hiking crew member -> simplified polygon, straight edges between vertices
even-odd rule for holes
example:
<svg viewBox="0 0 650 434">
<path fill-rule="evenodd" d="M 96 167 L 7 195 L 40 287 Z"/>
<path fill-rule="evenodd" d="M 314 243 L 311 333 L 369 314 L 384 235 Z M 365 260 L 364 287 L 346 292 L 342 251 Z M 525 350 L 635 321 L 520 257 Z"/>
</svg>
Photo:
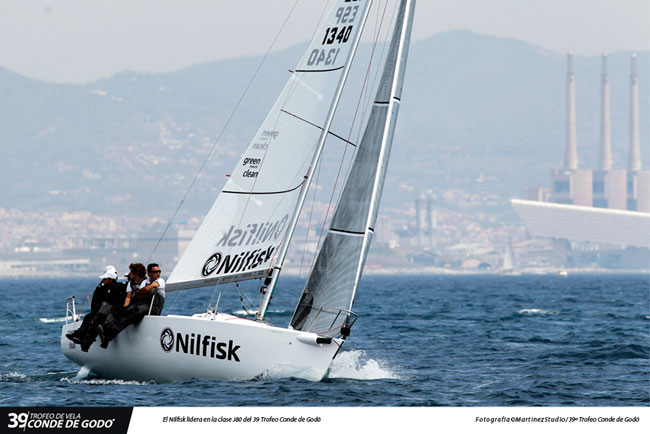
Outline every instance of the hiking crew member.
<svg viewBox="0 0 650 434">
<path fill-rule="evenodd" d="M 66 334 L 67 338 L 80 345 L 82 351 L 86 352 L 89 348 L 97 336 L 96 327 L 104 321 L 113 307 L 118 307 L 122 306 L 125 300 L 125 291 L 126 285 L 116 280 L 118 276 L 115 267 L 109 265 L 105 268 L 105 272 L 100 277 L 102 280 L 96 288 L 93 294 L 91 302 L 90 311 L 84 318 L 81 325 L 78 329 Z"/>
<path fill-rule="evenodd" d="M 126 297 L 124 309 L 118 311 L 109 315 L 104 324 L 97 327 L 97 332 L 100 336 L 102 348 L 107 348 L 109 342 L 113 339 L 124 329 L 130 325 L 139 323 L 146 314 L 156 315 L 160 315 L 164 305 L 165 289 L 165 281 L 161 277 L 161 270 L 158 264 L 152 263 L 147 266 L 148 277 L 142 281 L 139 288 L 135 293 L 132 290 Z"/>
</svg>

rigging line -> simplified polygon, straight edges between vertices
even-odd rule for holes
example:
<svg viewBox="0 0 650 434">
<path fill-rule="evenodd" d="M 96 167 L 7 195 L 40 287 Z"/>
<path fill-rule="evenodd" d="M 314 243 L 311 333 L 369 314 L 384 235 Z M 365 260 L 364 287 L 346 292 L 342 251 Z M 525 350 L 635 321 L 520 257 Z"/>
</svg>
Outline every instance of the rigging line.
<svg viewBox="0 0 650 434">
<path fill-rule="evenodd" d="M 149 263 L 175 218 L 190 192 L 214 151 L 221 138 L 225 132 L 238 109 L 252 84 L 261 69 L 272 49 L 293 13 L 297 5 L 300 0 L 296 1 L 262 59 L 227 120 L 209 152 L 206 156 L 198 171 L 173 214 L 164 230 L 153 249 L 146 262 Z"/>
<path fill-rule="evenodd" d="M 253 304 L 249 297 L 248 296 L 241 288 L 237 282 L 235 284 L 237 289 L 242 307 L 246 313 L 246 314 L 250 316 L 254 315 L 254 314 L 250 312 L 245 300 L 244 299 L 244 295 L 247 299 L 249 304 Z"/>
<path fill-rule="evenodd" d="M 368 91 L 366 97 L 363 113 L 361 118 L 365 120 L 367 109 L 372 107 L 371 101 L 375 98 L 373 98 L 372 92 Z M 386 34 L 384 38 L 384 41 L 379 59 L 383 59 L 386 49 L 389 44 L 386 42 L 389 40 L 391 27 L 386 25 Z M 380 76 L 381 62 L 378 61 L 373 75 L 372 84 L 368 89 L 375 89 L 378 78 Z M 395 15 L 398 8 L 398 3 L 395 3 L 389 22 L 395 22 Z M 376 37 L 378 41 L 381 37 L 381 24 L 378 27 Z M 361 139 L 362 129 L 360 128 L 357 134 L 357 144 Z"/>
<path fill-rule="evenodd" d="M 313 189 L 313 194 L 311 207 L 310 211 L 309 216 L 303 249 L 300 265 L 299 272 L 299 277 L 302 277 L 302 269 L 304 264 L 304 260 L 309 234 L 309 229 L 311 225 L 312 218 L 315 205 L 318 188 L 317 187 L 321 171 L 322 163 L 318 167 L 318 171 L 316 177 L 316 183 L 314 183 L 312 187 Z M 315 251 L 315 256 L 317 253 Z"/>
<path fill-rule="evenodd" d="M 280 111 L 289 115 L 310 125 L 321 130 L 324 128 L 310 121 L 299 116 L 284 109 L 281 109 Z M 335 133 L 330 130 L 327 133 L 354 147 L 358 146 L 354 143 Z"/>
<path fill-rule="evenodd" d="M 364 101 L 364 106 L 363 104 L 364 109 L 362 110 L 361 119 L 366 119 L 367 106 L 368 106 L 371 93 L 369 90 L 368 92 L 364 92 L 366 95 Z M 381 32 L 380 23 L 380 15 L 378 10 L 376 16 L 375 30 L 376 28 L 375 37 L 377 39 L 380 32 Z M 374 88 L 376 81 L 376 69 L 375 71 L 375 75 L 372 81 L 373 83 L 372 88 Z M 360 131 L 357 135 L 357 142 L 359 141 Z M 362 128 L 358 129 L 361 131 Z"/>
<path fill-rule="evenodd" d="M 310 43 L 315 40 L 316 33 L 321 26 L 321 23 L 323 23 L 327 12 L 329 10 L 328 6 L 328 2 L 324 2 L 320 17 L 319 18 L 317 24 L 314 28 L 311 38 L 309 39 Z M 298 88 L 298 84 L 297 79 L 295 85 L 293 86 L 293 90 L 291 90 L 287 93 L 287 97 L 283 106 L 284 107 L 286 103 L 292 96 L 294 91 Z M 297 67 L 303 64 L 303 61 L 308 54 L 305 52 L 298 62 Z"/>
<path fill-rule="evenodd" d="M 380 55 L 379 55 L 377 64 L 374 70 L 371 86 L 367 86 L 364 90 L 367 90 L 364 101 L 361 119 L 366 119 L 366 114 L 369 110 L 372 111 L 372 109 L 374 98 L 371 90 L 377 87 L 376 83 L 380 76 L 383 75 L 380 71 L 382 65 L 380 60 L 384 58 L 384 54 L 389 44 L 391 26 L 382 26 L 387 7 L 389 1 L 386 1 L 384 11 L 380 22 L 379 17 L 379 12 L 377 15 L 377 31 L 375 35 L 375 45 L 381 38 L 382 27 L 386 28 L 385 36 L 383 36 L 383 42 Z M 394 22 L 396 13 L 398 9 L 398 4 L 397 1 L 394 5 L 389 22 Z M 362 139 L 363 128 L 359 128 L 357 134 L 356 143 L 360 143 Z M 351 160 L 346 171 L 346 180 L 349 175 L 353 165 L 353 160 Z M 337 204 L 344 192 L 341 191 L 337 200 Z"/>
<path fill-rule="evenodd" d="M 167 312 L 171 311 L 172 309 L 175 305 L 179 299 L 182 293 L 186 291 L 178 291 L 178 293 L 171 305 L 167 308 Z"/>
<path fill-rule="evenodd" d="M 209 310 L 212 305 L 212 303 L 217 292 L 219 285 L 215 285 L 214 288 L 214 289 L 209 302 L 208 303 L 206 311 L 210 311 Z"/>
<path fill-rule="evenodd" d="M 348 141 L 351 138 L 358 113 L 366 86 L 372 63 L 375 51 L 379 38 L 380 30 L 383 24 L 388 3 L 386 1 L 379 26 L 379 29 L 375 37 L 368 65 L 356 107 L 354 116 L 352 120 L 348 137 Z M 325 227 L 329 214 L 334 196 L 345 158 L 348 147 L 345 147 L 332 192 L 320 233 L 317 245 L 317 252 L 320 245 Z M 313 271 L 317 255 L 314 255 L 310 272 Z M 342 188 L 339 198 L 342 196 L 344 188 Z M 351 171 L 352 162 L 349 169 Z"/>
</svg>

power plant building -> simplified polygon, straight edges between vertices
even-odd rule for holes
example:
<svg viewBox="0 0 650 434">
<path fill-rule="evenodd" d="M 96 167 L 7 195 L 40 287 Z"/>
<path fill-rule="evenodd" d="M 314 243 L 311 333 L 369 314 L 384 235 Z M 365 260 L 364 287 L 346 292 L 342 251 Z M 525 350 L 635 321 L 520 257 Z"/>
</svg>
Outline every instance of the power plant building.
<svg viewBox="0 0 650 434">
<path fill-rule="evenodd" d="M 642 249 L 643 262 L 648 266 L 647 260 L 650 243 L 650 171 L 642 170 L 639 124 L 637 56 L 632 54 L 630 82 L 630 122 L 629 155 L 627 168 L 614 168 L 611 145 L 609 78 L 606 53 L 602 54 L 600 156 L 598 169 L 579 168 L 576 123 L 575 79 L 573 64 L 573 53 L 569 51 L 567 68 L 566 111 L 566 141 L 563 168 L 551 171 L 551 184 L 548 202 L 543 201 L 540 188 L 526 190 L 526 198 L 531 200 L 511 200 L 512 205 L 532 235 L 574 242 L 604 243 L 610 249 L 614 246 L 630 249 Z"/>
<path fill-rule="evenodd" d="M 569 51 L 567 65 L 566 142 L 563 168 L 551 171 L 551 188 L 549 201 L 554 203 L 633 211 L 650 212 L 650 187 L 648 171 L 641 170 L 641 160 L 639 127 L 637 56 L 633 55 L 631 59 L 630 114 L 630 141 L 628 169 L 614 169 L 611 145 L 611 134 L 609 77 L 606 52 L 602 56 L 601 93 L 601 136 L 599 166 L 596 170 L 579 168 L 576 125 L 575 79 L 573 63 L 573 53 Z"/>
</svg>

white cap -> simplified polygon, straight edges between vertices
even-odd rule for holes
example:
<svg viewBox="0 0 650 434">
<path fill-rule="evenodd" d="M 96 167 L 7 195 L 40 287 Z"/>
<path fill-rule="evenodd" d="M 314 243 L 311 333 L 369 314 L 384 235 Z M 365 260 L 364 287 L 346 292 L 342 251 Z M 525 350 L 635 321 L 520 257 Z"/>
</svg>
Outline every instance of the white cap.
<svg viewBox="0 0 650 434">
<path fill-rule="evenodd" d="M 98 276 L 102 279 L 108 278 L 113 279 L 117 279 L 117 272 L 114 266 L 110 265 L 105 267 L 105 273 L 100 276 Z"/>
</svg>

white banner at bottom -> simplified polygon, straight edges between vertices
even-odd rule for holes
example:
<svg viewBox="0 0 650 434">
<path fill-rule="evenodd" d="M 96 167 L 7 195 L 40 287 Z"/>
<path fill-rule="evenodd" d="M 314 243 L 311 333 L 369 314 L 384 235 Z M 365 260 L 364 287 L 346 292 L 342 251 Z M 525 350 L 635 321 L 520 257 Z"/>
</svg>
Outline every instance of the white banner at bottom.
<svg viewBox="0 0 650 434">
<path fill-rule="evenodd" d="M 134 408 L 128 434 L 189 432 L 193 434 L 218 432 L 226 429 L 242 433 L 280 430 L 284 433 L 300 432 L 331 433 L 342 428 L 349 429 L 359 428 L 367 432 L 388 432 L 392 430 L 415 430 L 412 432 L 447 432 L 516 433 L 573 433 L 577 432 L 606 433 L 617 431 L 628 433 L 650 433 L 650 408 L 606 407 L 528 407 L 522 408 L 500 407 L 434 407 L 428 408 L 416 407 L 239 407 L 202 408 L 188 407 L 163 407 L 159 408 Z"/>
</svg>

